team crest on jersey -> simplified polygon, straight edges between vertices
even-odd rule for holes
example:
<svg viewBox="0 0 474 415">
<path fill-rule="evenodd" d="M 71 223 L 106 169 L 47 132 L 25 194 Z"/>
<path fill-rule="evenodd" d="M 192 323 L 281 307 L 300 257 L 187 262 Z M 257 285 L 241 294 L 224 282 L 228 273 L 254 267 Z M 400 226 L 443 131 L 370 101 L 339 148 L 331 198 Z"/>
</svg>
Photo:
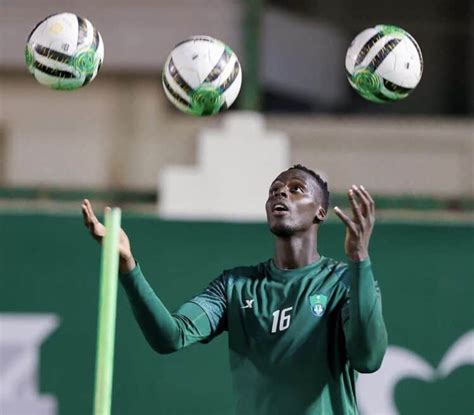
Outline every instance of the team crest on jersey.
<svg viewBox="0 0 474 415">
<path fill-rule="evenodd" d="M 315 316 L 319 317 L 323 315 L 326 309 L 326 307 L 328 299 L 326 295 L 318 293 L 310 296 L 309 295 L 309 299 L 311 311 Z"/>
</svg>

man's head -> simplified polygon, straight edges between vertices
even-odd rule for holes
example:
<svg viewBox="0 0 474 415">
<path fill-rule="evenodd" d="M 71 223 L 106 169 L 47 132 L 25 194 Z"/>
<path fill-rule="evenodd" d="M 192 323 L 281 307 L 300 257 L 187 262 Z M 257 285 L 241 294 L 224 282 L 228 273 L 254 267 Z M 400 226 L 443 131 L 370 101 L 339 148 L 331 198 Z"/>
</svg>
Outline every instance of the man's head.
<svg viewBox="0 0 474 415">
<path fill-rule="evenodd" d="M 267 220 L 272 233 L 278 236 L 286 237 L 305 232 L 315 227 L 326 219 L 329 203 L 329 193 L 327 184 L 318 174 L 304 166 L 298 164 L 279 174 L 277 178 L 271 184 L 266 205 Z"/>
</svg>

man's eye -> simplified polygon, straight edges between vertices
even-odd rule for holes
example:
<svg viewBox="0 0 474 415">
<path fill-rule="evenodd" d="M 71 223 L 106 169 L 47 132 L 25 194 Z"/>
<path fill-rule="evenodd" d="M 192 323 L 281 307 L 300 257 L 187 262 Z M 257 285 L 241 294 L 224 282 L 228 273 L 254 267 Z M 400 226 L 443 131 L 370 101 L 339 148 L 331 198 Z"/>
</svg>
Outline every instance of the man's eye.
<svg viewBox="0 0 474 415">
<path fill-rule="evenodd" d="M 300 186 L 293 186 L 291 189 L 291 191 L 296 192 L 303 192 L 303 188 Z"/>
</svg>

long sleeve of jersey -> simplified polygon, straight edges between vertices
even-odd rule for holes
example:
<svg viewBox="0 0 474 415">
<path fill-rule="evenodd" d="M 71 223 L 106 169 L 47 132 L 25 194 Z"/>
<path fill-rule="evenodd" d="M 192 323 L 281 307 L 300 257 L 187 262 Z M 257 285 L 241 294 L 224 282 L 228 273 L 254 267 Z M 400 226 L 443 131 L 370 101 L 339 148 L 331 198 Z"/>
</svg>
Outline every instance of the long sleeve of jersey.
<svg viewBox="0 0 474 415">
<path fill-rule="evenodd" d="M 206 313 L 200 305 L 191 301 L 184 304 L 174 313 L 170 313 L 147 282 L 138 264 L 133 270 L 126 274 L 119 274 L 120 281 L 125 290 L 135 317 L 145 337 L 152 348 L 159 353 L 164 354 L 171 353 L 199 341 L 206 342 L 212 335 L 211 323 Z"/>
<path fill-rule="evenodd" d="M 383 317 L 380 291 L 373 275 L 370 258 L 359 262 L 349 262 L 349 270 L 350 286 L 342 312 L 345 341 L 349 361 L 352 367 L 359 372 L 364 373 L 374 372 L 380 367 L 387 345 L 387 334 Z"/>
</svg>

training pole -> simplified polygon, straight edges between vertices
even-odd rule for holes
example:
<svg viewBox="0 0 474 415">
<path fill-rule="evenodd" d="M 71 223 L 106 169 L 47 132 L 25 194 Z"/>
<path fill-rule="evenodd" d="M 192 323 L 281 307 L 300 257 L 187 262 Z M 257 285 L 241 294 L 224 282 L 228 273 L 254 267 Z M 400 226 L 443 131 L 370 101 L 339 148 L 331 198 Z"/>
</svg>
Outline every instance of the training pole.
<svg viewBox="0 0 474 415">
<path fill-rule="evenodd" d="M 110 415 L 111 411 L 112 386 L 114 353 L 115 331 L 116 312 L 118 269 L 119 254 L 118 249 L 121 215 L 121 211 L 118 207 L 105 210 L 105 220 L 106 234 L 103 241 L 102 250 L 98 319 L 96 358 L 95 393 L 94 398 L 94 415 Z"/>
</svg>

